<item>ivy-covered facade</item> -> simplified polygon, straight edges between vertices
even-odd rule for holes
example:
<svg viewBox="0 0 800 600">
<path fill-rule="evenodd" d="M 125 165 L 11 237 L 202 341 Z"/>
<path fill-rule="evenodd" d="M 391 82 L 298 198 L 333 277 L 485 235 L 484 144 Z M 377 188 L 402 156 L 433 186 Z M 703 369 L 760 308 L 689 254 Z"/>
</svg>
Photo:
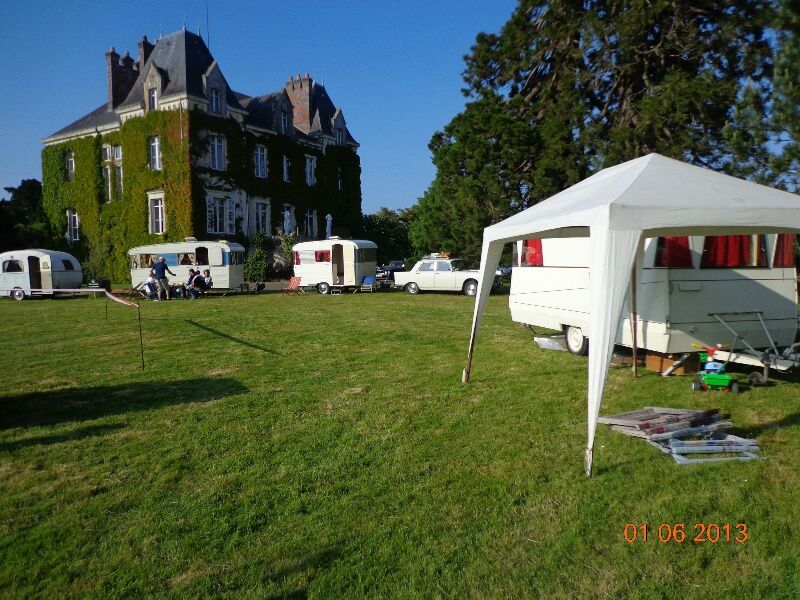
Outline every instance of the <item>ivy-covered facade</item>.
<svg viewBox="0 0 800 600">
<path fill-rule="evenodd" d="M 333 234 L 347 236 L 359 226 L 361 217 L 360 163 L 355 140 L 348 130 L 341 110 L 335 107 L 324 89 L 307 75 L 294 77 L 279 92 L 253 97 L 233 92 L 200 36 L 182 30 L 151 43 L 141 39 L 138 60 L 117 55 L 113 48 L 107 53 L 108 101 L 101 107 L 44 140 L 42 157 L 43 201 L 48 218 L 64 232 L 73 252 L 82 258 L 88 274 L 123 280 L 129 276 L 127 250 L 134 246 L 186 238 L 245 240 L 259 232 L 268 235 L 294 234 L 304 239 L 324 238 L 329 228 Z"/>
</svg>

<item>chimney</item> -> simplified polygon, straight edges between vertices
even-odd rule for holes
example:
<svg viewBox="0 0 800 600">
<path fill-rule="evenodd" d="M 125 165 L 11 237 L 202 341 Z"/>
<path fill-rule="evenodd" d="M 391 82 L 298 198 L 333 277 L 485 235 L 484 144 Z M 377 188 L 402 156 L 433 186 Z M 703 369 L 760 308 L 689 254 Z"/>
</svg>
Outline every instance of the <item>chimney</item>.
<svg viewBox="0 0 800 600">
<path fill-rule="evenodd" d="M 138 61 L 137 61 L 139 72 L 143 69 L 144 65 L 147 61 L 154 47 L 154 45 L 149 42 L 146 35 L 144 35 L 138 44 Z"/>
<path fill-rule="evenodd" d="M 313 114 L 313 101 L 311 93 L 313 86 L 313 80 L 307 72 L 303 77 L 298 73 L 295 79 L 290 75 L 290 79 L 285 88 L 293 107 L 293 117 L 294 126 L 305 133 L 310 131 Z"/>
<path fill-rule="evenodd" d="M 114 47 L 112 46 L 106 54 L 107 78 L 108 104 L 108 108 L 112 109 L 116 106 L 114 93 L 115 71 L 116 67 L 119 63 L 119 56 L 116 52 Z"/>
<path fill-rule="evenodd" d="M 107 79 L 108 89 L 108 109 L 114 109 L 127 97 L 136 79 L 138 74 L 134 67 L 134 61 L 127 52 L 120 62 L 120 57 L 113 46 L 106 54 Z"/>
</svg>

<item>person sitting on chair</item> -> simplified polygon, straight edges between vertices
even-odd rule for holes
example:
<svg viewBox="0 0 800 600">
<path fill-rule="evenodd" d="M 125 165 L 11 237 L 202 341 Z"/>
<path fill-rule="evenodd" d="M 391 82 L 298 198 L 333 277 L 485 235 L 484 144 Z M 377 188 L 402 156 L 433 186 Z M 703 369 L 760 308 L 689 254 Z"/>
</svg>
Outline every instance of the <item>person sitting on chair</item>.
<svg viewBox="0 0 800 600">
<path fill-rule="evenodd" d="M 150 300 L 158 301 L 157 289 L 153 270 L 151 269 L 147 278 L 143 284 L 142 289 Z"/>
<path fill-rule="evenodd" d="M 196 299 L 204 293 L 205 289 L 205 281 L 203 276 L 198 269 L 197 271 L 190 270 L 190 275 L 189 284 L 186 288 L 188 299 Z"/>
</svg>

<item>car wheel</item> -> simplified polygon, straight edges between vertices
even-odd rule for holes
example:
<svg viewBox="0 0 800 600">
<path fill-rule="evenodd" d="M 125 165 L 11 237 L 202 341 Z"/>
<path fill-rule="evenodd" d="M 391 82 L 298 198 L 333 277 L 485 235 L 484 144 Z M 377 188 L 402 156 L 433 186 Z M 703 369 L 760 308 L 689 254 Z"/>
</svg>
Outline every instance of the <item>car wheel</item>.
<svg viewBox="0 0 800 600">
<path fill-rule="evenodd" d="M 419 293 L 420 291 L 418 284 L 417 285 L 415 282 L 411 282 L 407 284 L 405 288 L 407 292 L 411 295 L 415 295 Z"/>
<path fill-rule="evenodd" d="M 330 285 L 329 284 L 325 282 L 320 282 L 322 283 L 317 284 L 317 290 L 319 294 L 324 295 L 328 294 L 330 289 Z"/>
<path fill-rule="evenodd" d="M 463 291 L 464 295 L 469 296 L 475 296 L 477 293 L 478 285 L 475 280 L 469 280 L 464 284 Z"/>
<path fill-rule="evenodd" d="M 23 290 L 19 288 L 15 288 L 12 292 L 12 296 L 15 300 L 20 301 L 26 298 L 25 294 Z"/>
<path fill-rule="evenodd" d="M 587 354 L 588 348 L 588 339 L 583 335 L 582 331 L 579 327 L 571 326 L 567 326 L 565 329 L 565 338 L 567 350 L 573 354 L 583 356 Z"/>
</svg>

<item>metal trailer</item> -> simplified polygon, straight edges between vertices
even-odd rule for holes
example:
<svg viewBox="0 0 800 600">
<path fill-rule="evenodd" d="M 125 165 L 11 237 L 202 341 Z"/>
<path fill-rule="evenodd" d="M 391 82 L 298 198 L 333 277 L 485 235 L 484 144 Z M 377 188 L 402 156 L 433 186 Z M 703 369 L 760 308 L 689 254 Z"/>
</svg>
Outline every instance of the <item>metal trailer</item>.
<svg viewBox="0 0 800 600">
<path fill-rule="evenodd" d="M 767 384 L 770 368 L 782 373 L 791 372 L 800 365 L 800 343 L 795 343 L 786 347 L 781 351 L 775 342 L 760 311 L 742 311 L 744 312 L 708 313 L 714 318 L 734 336 L 733 342 L 729 346 L 729 350 L 717 349 L 711 354 L 710 358 L 727 362 L 757 367 L 762 367 L 762 371 L 755 371 L 747 378 L 750 384 L 756 386 Z M 769 343 L 769 347 L 763 350 L 759 350 L 753 347 L 744 336 L 733 328 L 723 315 L 728 317 L 742 315 L 755 315 L 762 326 L 765 336 Z M 746 350 L 736 350 L 736 345 L 740 342 L 745 346 Z"/>
</svg>

